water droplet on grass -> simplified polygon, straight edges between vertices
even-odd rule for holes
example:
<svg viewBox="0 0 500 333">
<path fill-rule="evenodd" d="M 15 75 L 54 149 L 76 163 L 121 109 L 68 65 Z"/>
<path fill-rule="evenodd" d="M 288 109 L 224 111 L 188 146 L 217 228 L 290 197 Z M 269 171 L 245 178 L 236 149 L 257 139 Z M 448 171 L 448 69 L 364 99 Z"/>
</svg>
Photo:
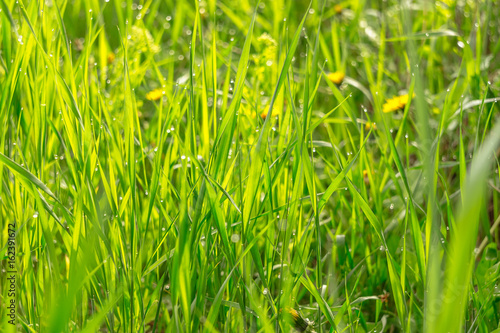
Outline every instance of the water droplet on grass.
<svg viewBox="0 0 500 333">
<path fill-rule="evenodd" d="M 240 236 L 239 235 L 235 233 L 235 235 L 234 233 L 231 237 L 231 241 L 234 243 L 235 243 L 239 242 L 240 238 Z"/>
</svg>

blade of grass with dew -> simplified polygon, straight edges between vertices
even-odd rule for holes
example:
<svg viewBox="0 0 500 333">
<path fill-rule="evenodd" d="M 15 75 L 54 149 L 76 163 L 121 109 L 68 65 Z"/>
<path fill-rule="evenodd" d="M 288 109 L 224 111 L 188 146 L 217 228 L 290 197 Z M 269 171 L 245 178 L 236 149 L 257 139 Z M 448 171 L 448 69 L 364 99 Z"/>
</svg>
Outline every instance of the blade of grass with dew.
<svg viewBox="0 0 500 333">
<path fill-rule="evenodd" d="M 287 73 L 297 46 L 301 32 L 307 16 L 307 11 L 297 29 L 286 56 L 285 61 L 281 70 L 277 85 L 274 91 L 264 123 L 260 132 L 258 140 L 255 147 L 251 153 L 251 159 L 252 163 L 249 170 L 249 180 L 243 196 L 245 204 L 242 208 L 243 214 L 243 226 L 245 233 L 244 237 L 248 239 L 253 238 L 251 235 L 252 231 L 249 227 L 249 223 L 261 177 L 264 156 L 267 148 L 267 139 L 269 132 L 270 116 L 272 112 L 275 101 L 287 76 Z M 254 260 L 257 266 L 261 266 L 259 254 L 257 249 L 253 249 L 251 253 Z M 261 278 L 264 282 L 265 280 L 263 272 L 259 272 L 262 274 Z"/>
<path fill-rule="evenodd" d="M 396 270 L 394 260 L 388 249 L 382 228 L 382 224 L 359 193 L 354 187 L 350 179 L 346 178 L 346 182 L 356 204 L 360 206 L 365 215 L 374 229 L 381 243 L 387 258 L 387 264 L 392 290 L 399 316 L 403 323 L 403 319 L 405 318 L 406 308 L 406 304 L 400 283 L 400 279 Z"/>
<path fill-rule="evenodd" d="M 205 324 L 206 324 L 204 332 L 208 332 L 207 327 L 216 327 L 216 321 L 215 319 L 218 313 L 220 305 L 222 301 L 223 292 L 232 275 L 237 268 L 239 264 L 251 250 L 257 242 L 265 233 L 270 226 L 269 225 L 262 229 L 259 234 L 254 237 L 248 244 L 244 251 L 232 267 L 233 267 L 222 284 L 221 285 L 208 314 Z"/>
<path fill-rule="evenodd" d="M 469 290 L 469 283 L 474 267 L 474 250 L 478 231 L 479 213 L 481 203 L 485 198 L 484 192 L 486 184 L 486 177 L 492 165 L 492 156 L 500 143 L 500 122 L 493 127 L 487 140 L 481 147 L 480 151 L 474 156 L 470 170 L 465 180 L 464 189 L 462 193 L 463 199 L 456 223 L 456 228 L 451 236 L 449 253 L 446 259 L 445 280 L 440 304 L 434 304 L 432 309 L 437 310 L 435 322 L 436 326 L 427 328 L 429 332 L 441 332 L 445 330 L 456 332 L 463 332 L 463 323 L 467 297 Z"/>
</svg>

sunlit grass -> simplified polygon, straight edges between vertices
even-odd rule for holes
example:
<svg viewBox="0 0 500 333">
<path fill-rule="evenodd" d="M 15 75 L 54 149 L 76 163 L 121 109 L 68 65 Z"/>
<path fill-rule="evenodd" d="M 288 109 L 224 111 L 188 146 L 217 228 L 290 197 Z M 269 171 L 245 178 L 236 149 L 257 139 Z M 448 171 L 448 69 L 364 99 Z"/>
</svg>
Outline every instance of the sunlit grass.
<svg viewBox="0 0 500 333">
<path fill-rule="evenodd" d="M 288 332 L 292 329 L 327 332 L 500 332 L 500 238 L 500 119 L 496 96 L 500 96 L 500 26 L 493 1 L 432 3 L 334 1 L 136 1 L 30 1 L 0 0 L 0 211 L 2 267 L 0 325 L 7 332 L 17 331 L 7 320 L 8 281 L 4 277 L 7 256 L 8 224 L 16 223 L 17 321 L 20 332 Z"/>
</svg>

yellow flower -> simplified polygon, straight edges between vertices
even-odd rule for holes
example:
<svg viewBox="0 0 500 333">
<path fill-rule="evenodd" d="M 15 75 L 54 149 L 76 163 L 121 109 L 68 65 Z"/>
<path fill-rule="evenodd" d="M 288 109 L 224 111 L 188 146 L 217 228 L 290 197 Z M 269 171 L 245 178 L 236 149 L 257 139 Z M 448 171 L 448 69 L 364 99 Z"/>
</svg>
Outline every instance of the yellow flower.
<svg viewBox="0 0 500 333">
<path fill-rule="evenodd" d="M 307 332 L 311 333 L 315 332 L 314 327 L 314 322 L 312 322 L 308 319 L 307 318 L 303 318 L 301 314 L 296 310 L 290 307 L 286 307 L 284 308 L 287 320 L 290 322 L 297 332 Z"/>
<path fill-rule="evenodd" d="M 160 99 L 163 95 L 163 90 L 160 88 L 158 88 L 151 91 L 146 94 L 146 99 L 153 101 L 156 101 Z"/>
<path fill-rule="evenodd" d="M 113 52 L 110 52 L 107 57 L 107 63 L 110 64 L 114 62 L 116 56 L 115 55 Z"/>
<path fill-rule="evenodd" d="M 271 114 L 271 118 L 274 117 L 275 117 L 279 115 L 279 110 L 277 109 L 273 109 L 273 110 Z M 264 120 L 266 119 L 268 111 L 266 110 L 260 114 L 260 117 Z"/>
<path fill-rule="evenodd" d="M 365 125 L 365 130 L 368 131 L 373 128 L 373 130 L 377 130 L 377 128 L 376 123 L 372 123 L 368 122 Z"/>
<path fill-rule="evenodd" d="M 387 99 L 387 101 L 383 106 L 383 112 L 386 113 L 396 111 L 404 108 L 408 102 L 409 97 L 407 93 L 406 95 L 397 96 L 391 99 Z"/>
<path fill-rule="evenodd" d="M 335 14 L 340 14 L 342 11 L 342 6 L 338 4 L 334 6 L 334 11 L 337 13 Z"/>
<path fill-rule="evenodd" d="M 329 73 L 327 77 L 328 77 L 329 80 L 338 85 L 339 84 L 341 84 L 345 76 L 345 73 L 341 72 L 338 71 L 338 72 Z"/>
</svg>

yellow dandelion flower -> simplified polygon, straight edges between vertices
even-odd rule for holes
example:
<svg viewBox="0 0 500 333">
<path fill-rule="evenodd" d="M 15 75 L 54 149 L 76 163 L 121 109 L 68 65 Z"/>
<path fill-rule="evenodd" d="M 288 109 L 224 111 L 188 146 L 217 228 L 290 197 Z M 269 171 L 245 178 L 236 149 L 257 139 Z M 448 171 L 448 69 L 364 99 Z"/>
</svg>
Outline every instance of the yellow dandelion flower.
<svg viewBox="0 0 500 333">
<path fill-rule="evenodd" d="M 339 84 L 341 84 L 345 77 L 345 73 L 338 71 L 337 72 L 329 73 L 327 77 L 328 77 L 329 80 L 338 85 Z"/>
<path fill-rule="evenodd" d="M 341 13 L 343 8 L 342 7 L 340 4 L 338 4 L 334 6 L 334 10 L 336 14 L 340 14 Z"/>
<path fill-rule="evenodd" d="M 409 97 L 407 94 L 405 95 L 400 96 L 400 103 L 406 105 L 408 103 Z"/>
<path fill-rule="evenodd" d="M 408 94 L 405 95 L 397 96 L 393 98 L 387 100 L 385 104 L 383 104 L 383 113 L 387 113 L 399 110 L 404 109 L 404 108 L 408 102 L 409 98 Z"/>
<path fill-rule="evenodd" d="M 368 122 L 365 125 L 365 130 L 368 131 L 371 129 L 376 130 L 377 130 L 377 128 L 376 123 L 372 123 Z"/>
<path fill-rule="evenodd" d="M 275 117 L 279 115 L 279 110 L 277 109 L 273 109 L 273 110 L 271 114 L 271 118 L 274 117 Z M 268 111 L 266 110 L 260 114 L 260 117 L 264 120 L 266 119 Z"/>
<path fill-rule="evenodd" d="M 114 61 L 116 57 L 114 53 L 112 52 L 110 52 L 107 57 L 107 61 L 108 65 L 114 62 Z"/>
<path fill-rule="evenodd" d="M 297 332 L 304 332 L 315 333 L 314 327 L 314 323 L 310 321 L 306 318 L 303 318 L 301 314 L 296 310 L 290 307 L 285 307 L 284 309 L 285 311 L 287 320 L 290 322 Z"/>
<path fill-rule="evenodd" d="M 146 94 L 146 98 L 147 100 L 156 101 L 163 97 L 163 90 L 160 88 L 158 88 L 151 91 Z"/>
</svg>

